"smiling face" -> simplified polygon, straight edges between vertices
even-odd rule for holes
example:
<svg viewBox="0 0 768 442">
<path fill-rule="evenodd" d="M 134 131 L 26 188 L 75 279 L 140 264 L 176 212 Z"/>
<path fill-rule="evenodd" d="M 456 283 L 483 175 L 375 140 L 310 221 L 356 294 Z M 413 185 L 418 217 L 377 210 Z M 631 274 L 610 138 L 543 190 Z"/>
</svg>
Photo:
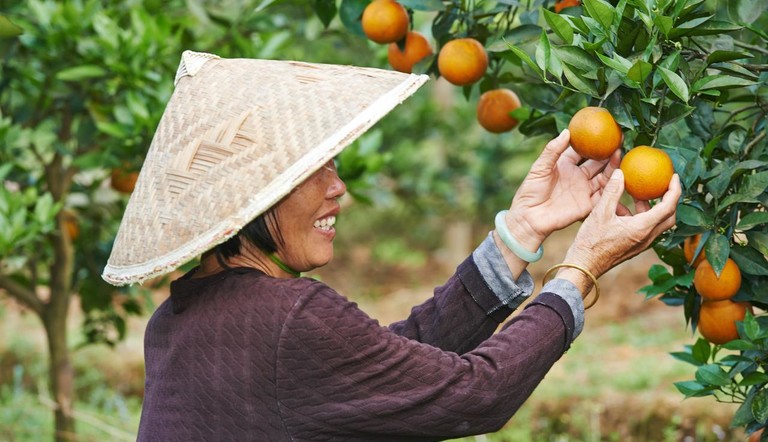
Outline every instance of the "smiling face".
<svg viewBox="0 0 768 442">
<path fill-rule="evenodd" d="M 332 160 L 326 164 L 277 204 L 274 208 L 284 243 L 278 244 L 277 256 L 289 267 L 301 273 L 326 265 L 333 257 L 333 242 L 336 232 L 334 225 L 340 210 L 340 206 L 337 200 L 346 192 L 346 186 L 339 177 Z"/>
</svg>

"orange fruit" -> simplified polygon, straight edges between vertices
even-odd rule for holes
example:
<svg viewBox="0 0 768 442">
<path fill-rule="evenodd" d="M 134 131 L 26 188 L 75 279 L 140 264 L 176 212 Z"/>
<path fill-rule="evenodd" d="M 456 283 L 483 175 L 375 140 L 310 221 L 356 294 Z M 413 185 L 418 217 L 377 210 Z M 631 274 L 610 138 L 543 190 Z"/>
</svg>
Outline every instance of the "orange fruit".
<svg viewBox="0 0 768 442">
<path fill-rule="evenodd" d="M 571 119 L 568 127 L 570 134 L 570 145 L 581 157 L 597 160 L 603 160 L 609 158 L 613 152 L 621 146 L 623 139 L 623 133 L 610 112 L 606 108 L 590 106 L 578 110 Z"/>
<path fill-rule="evenodd" d="M 409 28 L 409 19 L 407 11 L 402 5 L 393 0 L 374 0 L 364 9 L 361 20 L 364 33 L 371 40 L 377 43 L 385 44 L 399 41 L 406 36 Z"/>
<path fill-rule="evenodd" d="M 562 11 L 564 9 L 570 7 L 575 7 L 581 5 L 581 4 L 580 0 L 559 0 L 555 2 L 554 9 L 557 14 L 558 13 Z"/>
<path fill-rule="evenodd" d="M 476 82 L 481 79 L 484 75 L 488 66 L 488 56 L 486 50 L 480 42 L 472 38 L 460 38 L 449 41 L 445 44 L 440 51 L 438 57 L 438 69 L 440 73 L 446 80 L 455 85 L 460 86 L 468 85 Z"/>
<path fill-rule="evenodd" d="M 137 171 L 132 171 L 120 168 L 114 168 L 111 172 L 111 187 L 119 192 L 131 194 L 134 189 L 138 178 L 139 172 Z"/>
<path fill-rule="evenodd" d="M 500 133 L 512 130 L 518 124 L 517 120 L 508 115 L 512 111 L 520 107 L 521 103 L 518 97 L 512 90 L 502 88 L 485 91 L 480 97 L 477 106 L 477 118 L 480 125 L 488 131 L 494 133 Z"/>
<path fill-rule="evenodd" d="M 388 60 L 393 69 L 401 72 L 408 73 L 412 72 L 413 66 L 429 55 L 433 54 L 433 49 L 425 36 L 418 32 L 413 31 L 409 31 L 406 35 L 404 51 L 401 51 L 397 43 L 390 43 L 388 49 Z"/>
<path fill-rule="evenodd" d="M 705 300 L 715 301 L 733 298 L 740 288 L 742 279 L 740 270 L 737 264 L 730 258 L 728 258 L 718 278 L 712 266 L 708 260 L 703 260 L 696 268 L 693 283 L 698 294 L 702 296 Z"/>
<path fill-rule="evenodd" d="M 749 435 L 748 442 L 759 442 L 761 438 L 764 428 L 760 428 L 760 429 L 754 432 Z"/>
<path fill-rule="evenodd" d="M 701 234 L 695 234 L 695 235 L 688 237 L 684 240 L 683 247 L 683 251 L 686 261 L 696 268 L 705 258 L 705 251 L 703 247 L 695 261 L 693 261 L 693 257 L 699 244 L 701 238 Z"/>
<path fill-rule="evenodd" d="M 746 302 L 734 302 L 730 300 L 723 300 L 721 301 L 707 301 L 703 302 L 699 313 L 698 330 L 703 337 L 712 343 L 717 344 L 724 344 L 739 337 L 735 321 L 742 321 L 745 317 L 750 304 Z"/>
<path fill-rule="evenodd" d="M 62 210 L 61 215 L 61 220 L 62 224 L 61 228 L 67 232 L 69 238 L 73 241 L 79 237 L 80 232 L 80 228 L 79 223 L 75 214 L 68 210 Z"/>
<path fill-rule="evenodd" d="M 625 191 L 638 200 L 649 200 L 661 197 L 667 191 L 669 183 L 674 173 L 674 169 L 672 161 L 668 154 L 660 149 L 648 146 L 637 146 L 629 151 L 622 160 L 620 167 L 624 174 L 625 182 Z"/>
</svg>

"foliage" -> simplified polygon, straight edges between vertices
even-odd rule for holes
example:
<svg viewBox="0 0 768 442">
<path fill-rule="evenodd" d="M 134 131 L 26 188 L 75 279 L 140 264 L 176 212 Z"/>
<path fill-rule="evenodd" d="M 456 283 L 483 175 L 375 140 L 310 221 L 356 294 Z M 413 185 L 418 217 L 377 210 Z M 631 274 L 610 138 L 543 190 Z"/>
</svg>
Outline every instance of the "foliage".
<svg viewBox="0 0 768 442">
<path fill-rule="evenodd" d="M 677 227 L 659 238 L 652 248 L 667 266 L 655 265 L 649 271 L 650 284 L 641 290 L 648 298 L 657 297 L 669 306 L 681 306 L 686 320 L 695 331 L 701 299 L 692 285 L 694 269 L 683 257 L 681 245 L 685 238 L 702 233 L 701 249 L 719 274 L 729 256 L 739 265 L 744 279 L 735 301 L 747 301 L 761 310 L 768 309 L 764 286 L 768 276 L 768 216 L 765 209 L 768 198 L 768 33 L 768 4 L 754 0 L 721 2 L 712 0 L 583 0 L 582 5 L 555 13 L 552 2 L 541 0 L 523 3 L 513 1 L 401 0 L 414 16 L 430 10 L 432 36 L 437 45 L 436 54 L 448 40 L 469 35 L 483 42 L 490 54 L 490 66 L 482 82 L 462 88 L 467 101 L 490 88 L 509 87 L 518 93 L 524 106 L 510 114 L 522 122 L 518 131 L 527 136 L 552 135 L 566 128 L 575 111 L 589 104 L 609 108 L 624 132 L 624 152 L 643 144 L 661 148 L 670 155 L 683 184 L 683 196 L 678 207 Z M 731 400 L 743 404 L 732 423 L 751 431 L 768 423 L 768 378 L 766 374 L 768 318 L 749 316 L 740 327 L 741 339 L 719 347 L 701 340 L 677 356 L 697 365 L 696 380 L 677 385 L 685 396 L 713 395 L 717 400 Z M 364 0 L 342 0 L 339 14 L 352 32 L 358 32 L 352 18 L 368 3 Z M 423 71 L 439 76 L 434 61 Z"/>
</svg>

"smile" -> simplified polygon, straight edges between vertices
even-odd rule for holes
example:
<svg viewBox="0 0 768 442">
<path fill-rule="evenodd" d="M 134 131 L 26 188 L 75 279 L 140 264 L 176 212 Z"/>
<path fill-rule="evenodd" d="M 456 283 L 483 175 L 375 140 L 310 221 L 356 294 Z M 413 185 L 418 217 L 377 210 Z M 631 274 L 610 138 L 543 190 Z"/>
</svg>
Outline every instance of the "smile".
<svg viewBox="0 0 768 442">
<path fill-rule="evenodd" d="M 331 230 L 335 224 L 336 220 L 336 216 L 329 216 L 329 217 L 318 220 L 314 222 L 314 227 L 323 230 Z"/>
</svg>

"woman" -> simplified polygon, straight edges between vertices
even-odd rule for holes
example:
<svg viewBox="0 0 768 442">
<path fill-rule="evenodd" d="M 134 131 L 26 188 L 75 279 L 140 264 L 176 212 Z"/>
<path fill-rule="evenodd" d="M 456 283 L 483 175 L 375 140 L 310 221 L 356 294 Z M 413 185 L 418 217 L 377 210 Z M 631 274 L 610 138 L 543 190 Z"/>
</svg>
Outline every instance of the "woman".
<svg viewBox="0 0 768 442">
<path fill-rule="evenodd" d="M 645 249 L 658 234 L 673 226 L 680 185 L 676 175 L 663 199 L 651 209 L 647 202 L 637 202 L 635 216 L 618 202 L 624 187 L 617 154 L 607 161 L 584 161 L 569 147 L 567 130 L 548 144 L 518 190 L 508 211 L 497 216 L 496 227 L 448 281 L 404 320 L 384 328 L 324 283 L 298 275 L 326 264 L 333 258 L 334 223 L 345 187 L 328 157 L 313 167 L 284 195 L 256 192 L 269 203 L 244 226 L 222 241 L 210 241 L 199 266 L 171 284 L 171 296 L 159 307 L 148 324 L 145 339 L 146 389 L 138 440 L 144 441 L 195 440 L 280 441 L 284 440 L 419 441 L 438 440 L 494 431 L 503 426 L 583 329 L 584 301 L 599 276 Z M 525 267 L 541 255 L 541 244 L 548 235 L 579 220 L 584 220 L 554 279 L 518 314 L 493 333 L 532 292 L 534 284 Z M 202 77 L 216 70 L 232 70 L 222 61 L 196 72 Z M 150 170 L 139 179 L 149 188 L 162 181 Z M 123 281 L 115 275 L 120 266 L 112 262 L 105 271 L 105 279 Z M 153 273 L 163 255 L 158 252 L 152 265 L 144 265 L 144 276 Z M 172 154 L 164 163 L 177 173 Z M 158 217 L 144 215 L 148 226 Z M 120 251 L 127 235 L 114 245 Z M 168 130 L 162 120 L 158 133 Z M 275 179 L 291 174 L 285 169 Z M 150 198 L 133 196 L 131 202 Z"/>
</svg>

